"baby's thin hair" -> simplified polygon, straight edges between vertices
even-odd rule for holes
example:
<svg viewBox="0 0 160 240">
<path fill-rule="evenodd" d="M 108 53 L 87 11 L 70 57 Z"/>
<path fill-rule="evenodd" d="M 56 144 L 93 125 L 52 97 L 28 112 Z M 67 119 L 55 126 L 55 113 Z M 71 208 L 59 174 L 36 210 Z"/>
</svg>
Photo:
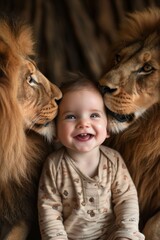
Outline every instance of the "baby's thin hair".
<svg viewBox="0 0 160 240">
<path fill-rule="evenodd" d="M 62 94 L 67 93 L 65 92 L 73 91 L 79 89 L 87 87 L 85 88 L 88 88 L 89 87 L 96 90 L 100 93 L 97 82 L 94 80 L 89 79 L 83 74 L 79 72 L 77 73 L 67 73 L 65 76 L 65 81 L 61 83 L 60 88 L 62 92 Z"/>
</svg>

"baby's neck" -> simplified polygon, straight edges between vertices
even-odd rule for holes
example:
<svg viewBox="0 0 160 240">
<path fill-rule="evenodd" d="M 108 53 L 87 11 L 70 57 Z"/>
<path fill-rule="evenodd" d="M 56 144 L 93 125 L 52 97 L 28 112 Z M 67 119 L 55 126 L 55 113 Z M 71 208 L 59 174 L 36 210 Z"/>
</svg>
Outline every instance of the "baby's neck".
<svg viewBox="0 0 160 240">
<path fill-rule="evenodd" d="M 76 164 L 81 171 L 86 175 L 90 177 L 93 177 L 98 174 L 98 168 L 100 156 L 100 151 L 98 147 L 89 152 L 81 153 L 74 152 L 71 150 L 67 150 L 68 153 L 72 159 Z"/>
</svg>

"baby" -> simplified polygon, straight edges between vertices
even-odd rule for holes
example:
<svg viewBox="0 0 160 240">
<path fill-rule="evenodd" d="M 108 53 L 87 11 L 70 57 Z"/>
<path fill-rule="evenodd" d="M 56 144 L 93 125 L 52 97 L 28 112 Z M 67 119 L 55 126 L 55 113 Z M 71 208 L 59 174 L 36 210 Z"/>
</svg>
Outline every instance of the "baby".
<svg viewBox="0 0 160 240">
<path fill-rule="evenodd" d="M 39 199 L 38 203 L 39 211 L 39 219 L 41 234 L 43 240 L 83 240 L 143 240 L 144 236 L 140 233 L 138 228 L 139 218 L 139 210 L 136 190 L 125 164 L 119 153 L 112 149 L 101 145 L 109 135 L 107 131 L 107 118 L 102 96 L 94 82 L 87 79 L 80 74 L 75 76 L 64 84 L 61 88 L 63 97 L 59 105 L 59 110 L 57 118 L 57 137 L 63 146 L 57 151 L 52 153 L 48 158 L 44 167 L 39 186 Z"/>
</svg>

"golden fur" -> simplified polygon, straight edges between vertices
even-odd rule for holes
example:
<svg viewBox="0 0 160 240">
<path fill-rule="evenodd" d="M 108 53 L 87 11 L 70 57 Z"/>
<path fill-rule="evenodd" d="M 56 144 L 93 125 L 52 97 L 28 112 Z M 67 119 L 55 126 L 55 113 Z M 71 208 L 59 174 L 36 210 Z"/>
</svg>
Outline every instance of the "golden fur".
<svg viewBox="0 0 160 240">
<path fill-rule="evenodd" d="M 61 92 L 55 85 L 50 83 L 40 72 L 31 58 L 34 54 L 34 42 L 32 38 L 32 31 L 29 26 L 5 19 L 0 19 L 0 239 L 4 239 L 4 235 L 7 233 L 5 240 L 25 240 L 28 234 L 30 226 L 36 214 L 36 195 L 38 178 L 41 165 L 47 153 L 43 139 L 40 135 L 51 141 L 54 129 L 53 120 L 57 113 L 57 105 L 55 100 L 61 98 Z"/>
<path fill-rule="evenodd" d="M 104 94 L 104 98 L 105 104 L 108 110 L 109 118 L 109 126 L 114 135 L 108 143 L 114 148 L 120 151 L 129 169 L 138 191 L 140 207 L 140 227 L 142 230 L 148 220 L 160 211 L 160 9 L 148 9 L 142 12 L 136 12 L 128 15 L 124 20 L 121 26 L 120 32 L 118 34 L 117 41 L 113 48 L 112 56 L 108 61 L 107 71 L 99 81 L 102 90 Z M 160 217 L 157 217 L 151 228 L 155 234 L 155 228 L 160 229 Z M 146 239 L 160 239 L 155 237 L 150 238 L 148 233 L 146 233 Z M 160 230 L 157 236 L 160 236 Z"/>
</svg>

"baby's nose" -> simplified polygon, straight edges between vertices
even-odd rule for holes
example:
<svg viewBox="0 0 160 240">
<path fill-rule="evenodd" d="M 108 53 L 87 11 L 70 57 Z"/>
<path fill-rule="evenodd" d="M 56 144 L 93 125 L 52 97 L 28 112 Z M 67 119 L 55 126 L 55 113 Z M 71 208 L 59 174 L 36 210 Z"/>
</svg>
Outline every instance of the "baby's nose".
<svg viewBox="0 0 160 240">
<path fill-rule="evenodd" d="M 78 128 L 86 128 L 90 127 L 90 123 L 88 119 L 80 119 L 77 125 Z"/>
</svg>

